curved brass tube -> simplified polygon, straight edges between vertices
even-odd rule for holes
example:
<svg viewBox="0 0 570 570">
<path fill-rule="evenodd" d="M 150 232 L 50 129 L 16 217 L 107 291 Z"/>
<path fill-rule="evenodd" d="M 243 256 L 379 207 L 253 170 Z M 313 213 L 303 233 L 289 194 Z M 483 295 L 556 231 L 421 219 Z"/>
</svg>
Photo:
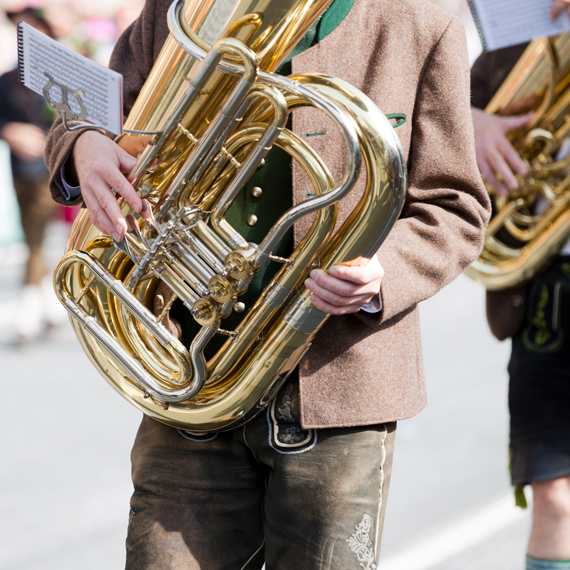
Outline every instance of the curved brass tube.
<svg viewBox="0 0 570 570">
<path fill-rule="evenodd" d="M 119 362 L 129 375 L 145 393 L 165 402 L 188 400 L 203 387 L 206 374 L 205 363 L 201 352 L 205 344 L 213 334 L 215 329 L 204 331 L 197 338 L 190 355 L 183 345 L 162 325 L 156 321 L 154 315 L 132 296 L 122 283 L 106 270 L 93 255 L 84 251 L 70 251 L 60 260 L 54 272 L 54 288 L 60 301 L 68 311 L 90 334 L 94 336 L 110 355 Z M 168 391 L 157 385 L 154 380 L 137 360 L 99 324 L 95 318 L 87 314 L 75 300 L 68 287 L 68 272 L 77 264 L 84 265 L 116 297 L 136 316 L 138 321 L 144 324 L 165 349 L 169 352 L 179 367 L 179 384 L 183 385 L 182 389 Z"/>
</svg>

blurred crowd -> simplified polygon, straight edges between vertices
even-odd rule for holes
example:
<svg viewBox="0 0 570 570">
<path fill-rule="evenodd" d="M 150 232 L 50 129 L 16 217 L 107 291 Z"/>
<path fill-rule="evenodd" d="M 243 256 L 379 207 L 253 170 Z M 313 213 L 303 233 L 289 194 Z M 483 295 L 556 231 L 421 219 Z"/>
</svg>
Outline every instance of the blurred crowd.
<svg viewBox="0 0 570 570">
<path fill-rule="evenodd" d="M 0 73 L 9 70 L 16 62 L 16 34 L 14 26 L 5 16 L 5 11 L 15 11 L 27 6 L 42 9 L 55 34 L 64 44 L 104 65 L 108 63 L 109 57 L 116 38 L 140 13 L 145 0 L 101 0 L 94 2 L 87 0 L 0 0 Z M 436 4 L 458 16 L 464 23 L 468 35 L 471 58 L 474 59 L 480 50 L 480 45 L 470 13 L 467 0 L 431 0 Z"/>
<path fill-rule="evenodd" d="M 104 65 L 108 62 L 113 45 L 120 34 L 140 13 L 145 0 L 101 0 L 94 2 L 87 0 L 0 0 L 0 72 L 6 71 L 13 67 L 17 59 L 16 44 L 16 34 L 14 26 L 6 16 L 6 12 L 16 12 L 26 7 L 39 9 L 53 30 L 55 36 L 66 46 Z"/>
<path fill-rule="evenodd" d="M 118 37 L 140 13 L 145 0 L 100 0 L 96 3 L 79 0 L 0 0 L 0 265 L 4 250 L 23 241 L 26 246 L 21 256 L 23 272 L 19 297 L 10 326 L 14 343 L 20 346 L 39 340 L 61 325 L 65 319 L 65 312 L 55 298 L 51 282 L 51 273 L 44 246 L 44 241 L 53 222 L 68 224 L 73 220 L 76 209 L 58 207 L 51 199 L 48 187 L 48 171 L 43 159 L 46 135 L 56 115 L 40 96 L 19 84 L 17 69 L 16 22 L 23 21 L 74 50 L 104 65 L 108 64 L 112 48 Z"/>
</svg>

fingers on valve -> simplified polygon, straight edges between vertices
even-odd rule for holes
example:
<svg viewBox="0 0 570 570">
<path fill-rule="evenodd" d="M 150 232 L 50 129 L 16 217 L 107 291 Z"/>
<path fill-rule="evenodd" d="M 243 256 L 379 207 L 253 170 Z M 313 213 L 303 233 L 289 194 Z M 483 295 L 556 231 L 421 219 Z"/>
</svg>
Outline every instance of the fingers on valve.
<svg viewBox="0 0 570 570">
<path fill-rule="evenodd" d="M 114 225 L 110 218 L 98 201 L 96 197 L 90 197 L 84 196 L 84 200 L 92 223 L 96 227 L 102 232 L 108 235 L 111 235 L 116 232 Z"/>
<path fill-rule="evenodd" d="M 498 151 L 508 163 L 514 172 L 521 175 L 527 174 L 528 170 L 526 165 L 516 150 L 507 138 L 498 141 Z"/>
<path fill-rule="evenodd" d="M 498 152 L 488 156 L 489 161 L 494 172 L 499 175 L 507 186 L 512 189 L 516 189 L 518 186 L 518 182 L 516 178 L 501 152 Z"/>
<path fill-rule="evenodd" d="M 489 164 L 486 160 L 479 160 L 479 168 L 483 177 L 486 181 L 498 194 L 503 195 L 508 195 L 508 191 L 506 187 L 498 180 Z"/>
<path fill-rule="evenodd" d="M 110 173 L 106 176 L 105 181 L 114 191 L 125 199 L 137 213 L 141 212 L 143 208 L 142 200 L 132 186 L 121 172 L 118 169 L 114 172 Z"/>
<path fill-rule="evenodd" d="M 119 240 L 122 238 L 127 228 L 127 225 L 120 207 L 115 196 L 104 181 L 99 181 L 92 186 L 92 194 L 93 200 L 86 203 L 91 213 L 93 209 L 95 217 L 102 222 L 104 219 L 106 233 Z"/>
</svg>

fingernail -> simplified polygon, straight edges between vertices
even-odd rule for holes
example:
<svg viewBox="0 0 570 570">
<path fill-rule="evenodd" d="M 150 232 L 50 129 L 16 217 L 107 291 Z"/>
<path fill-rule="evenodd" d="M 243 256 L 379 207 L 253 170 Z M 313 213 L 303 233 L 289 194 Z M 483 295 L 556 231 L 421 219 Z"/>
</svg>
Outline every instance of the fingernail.
<svg viewBox="0 0 570 570">
<path fill-rule="evenodd" d="M 117 231 L 119 235 L 122 235 L 124 227 L 120 224 L 117 224 L 116 227 Z"/>
<path fill-rule="evenodd" d="M 318 280 L 318 274 L 317 270 L 313 270 L 312 272 L 311 270 L 310 276 L 314 282 L 317 282 Z"/>
<path fill-rule="evenodd" d="M 118 242 L 121 241 L 121 237 L 117 233 L 113 233 L 112 236 L 114 240 Z"/>
<path fill-rule="evenodd" d="M 329 274 L 333 276 L 337 276 L 338 274 L 338 269 L 334 268 L 336 267 L 331 267 L 328 271 Z"/>
<path fill-rule="evenodd" d="M 314 281 L 310 280 L 312 279 L 307 279 L 305 282 L 305 284 L 308 289 L 312 289 L 314 285 Z"/>
</svg>

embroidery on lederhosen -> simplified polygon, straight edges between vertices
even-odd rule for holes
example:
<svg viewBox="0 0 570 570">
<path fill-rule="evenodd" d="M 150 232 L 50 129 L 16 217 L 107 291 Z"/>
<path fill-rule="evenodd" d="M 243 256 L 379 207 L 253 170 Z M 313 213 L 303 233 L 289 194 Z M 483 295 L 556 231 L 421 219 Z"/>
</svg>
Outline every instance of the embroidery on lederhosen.
<svg viewBox="0 0 570 570">
<path fill-rule="evenodd" d="M 346 541 L 349 545 L 351 551 L 355 553 L 361 567 L 365 570 L 376 570 L 377 566 L 374 562 L 374 550 L 372 542 L 370 539 L 370 533 L 372 526 L 372 522 L 371 518 L 368 514 L 364 514 L 362 521 L 356 526 L 356 532 Z"/>
<path fill-rule="evenodd" d="M 562 346 L 565 338 L 565 334 L 561 327 L 561 309 L 562 285 L 561 281 L 555 281 L 553 288 L 553 295 L 551 300 L 548 284 L 543 282 L 534 286 L 539 289 L 531 294 L 531 303 L 536 296 L 536 306 L 527 326 L 523 331 L 522 336 L 523 344 L 528 351 L 540 354 L 551 354 L 559 350 Z"/>
<path fill-rule="evenodd" d="M 285 389 L 285 391 L 281 399 L 281 405 L 277 409 L 279 414 L 278 419 L 283 420 L 290 423 L 295 423 L 293 418 L 291 415 L 291 407 L 292 401 L 291 396 L 293 389 L 293 384 L 288 384 Z"/>
<path fill-rule="evenodd" d="M 269 443 L 272 448 L 281 453 L 285 453 L 276 448 L 300 448 L 286 453 L 301 453 L 310 449 L 316 444 L 317 438 L 316 430 L 310 429 L 303 429 L 300 424 L 300 420 L 296 417 L 298 414 L 293 411 L 293 407 L 296 407 L 292 399 L 295 398 L 295 404 L 298 400 L 298 396 L 293 383 L 287 383 L 279 392 L 268 409 L 267 414 L 269 433 Z"/>
<path fill-rule="evenodd" d="M 183 430 L 177 427 L 177 433 L 185 439 L 191 441 L 200 443 L 203 442 L 210 442 L 214 440 L 218 436 L 218 432 L 213 434 L 211 433 L 200 434 L 191 432 L 187 430 Z"/>
<path fill-rule="evenodd" d="M 380 516 L 382 511 L 384 478 L 384 465 L 387 456 L 385 444 L 388 434 L 386 425 L 383 425 L 383 436 L 380 445 L 380 451 L 381 455 L 380 464 L 380 483 L 378 509 L 374 542 L 372 542 L 370 535 L 372 528 L 372 517 L 365 513 L 362 520 L 356 527 L 356 532 L 346 541 L 349 547 L 356 555 L 361 567 L 367 570 L 376 570 L 377 566 L 374 562 L 376 546 L 378 543 L 378 535 L 380 528 Z"/>
</svg>

